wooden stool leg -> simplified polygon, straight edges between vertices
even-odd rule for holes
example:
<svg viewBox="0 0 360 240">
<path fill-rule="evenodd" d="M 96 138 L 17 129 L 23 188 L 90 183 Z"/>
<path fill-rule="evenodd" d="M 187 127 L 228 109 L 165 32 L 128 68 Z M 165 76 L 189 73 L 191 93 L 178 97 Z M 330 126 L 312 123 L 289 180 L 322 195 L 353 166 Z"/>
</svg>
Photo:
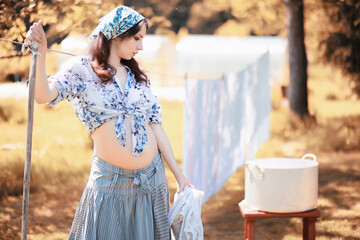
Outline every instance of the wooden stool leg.
<svg viewBox="0 0 360 240">
<path fill-rule="evenodd" d="M 308 232 L 308 224 L 309 220 L 308 222 L 309 219 L 305 217 L 304 219 L 303 217 L 303 240 L 308 240 L 309 235 Z"/>
<path fill-rule="evenodd" d="M 255 238 L 255 224 L 256 218 L 249 218 L 247 221 L 247 240 L 254 240 Z"/>
<path fill-rule="evenodd" d="M 309 235 L 309 240 L 315 240 L 316 236 L 315 229 L 315 225 L 317 218 L 309 218 L 308 229 L 309 234 L 308 237 Z"/>
<path fill-rule="evenodd" d="M 303 239 L 306 240 L 315 240 L 316 236 L 315 231 L 315 223 L 317 219 L 318 218 L 303 218 Z"/>
<path fill-rule="evenodd" d="M 249 239 L 248 238 L 248 220 L 249 219 L 245 218 L 244 231 L 245 229 L 245 240 Z"/>
</svg>

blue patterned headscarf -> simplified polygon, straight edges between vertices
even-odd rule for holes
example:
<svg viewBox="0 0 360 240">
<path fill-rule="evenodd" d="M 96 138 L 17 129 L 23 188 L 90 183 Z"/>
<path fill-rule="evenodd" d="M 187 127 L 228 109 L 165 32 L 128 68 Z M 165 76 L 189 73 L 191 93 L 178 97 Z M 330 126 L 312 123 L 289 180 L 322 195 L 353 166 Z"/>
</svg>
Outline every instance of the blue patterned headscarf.
<svg viewBox="0 0 360 240">
<path fill-rule="evenodd" d="M 128 7 L 124 6 L 121 6 L 114 9 L 99 20 L 99 24 L 91 34 L 90 37 L 91 39 L 98 35 L 101 31 L 105 36 L 109 40 L 116 37 L 120 35 L 138 23 L 145 18 L 140 14 L 136 11 Z"/>
</svg>

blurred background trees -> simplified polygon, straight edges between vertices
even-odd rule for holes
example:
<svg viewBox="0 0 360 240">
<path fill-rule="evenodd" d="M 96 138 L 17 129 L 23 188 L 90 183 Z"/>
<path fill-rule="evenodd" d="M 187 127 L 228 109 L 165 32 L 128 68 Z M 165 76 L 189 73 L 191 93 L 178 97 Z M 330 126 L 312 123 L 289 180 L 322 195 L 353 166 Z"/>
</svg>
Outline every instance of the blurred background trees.
<svg viewBox="0 0 360 240">
<path fill-rule="evenodd" d="M 287 33 L 288 37 L 289 59 L 289 64 L 290 82 L 288 88 L 288 94 L 290 109 L 298 115 L 303 119 L 309 115 L 308 106 L 307 74 L 307 56 L 304 41 L 304 9 L 303 0 L 285 0 L 286 8 L 286 17 Z"/>
<path fill-rule="evenodd" d="M 47 35 L 49 47 L 59 43 L 71 33 L 89 34 L 98 23 L 98 19 L 116 6 L 122 4 L 134 7 L 146 16 L 152 23 L 148 33 L 165 34 L 176 39 L 183 34 L 207 34 L 241 36 L 257 35 L 262 36 L 275 36 L 287 37 L 285 18 L 286 8 L 283 0 L 252 1 L 240 0 L 172 0 L 165 1 L 155 0 L 125 0 L 121 1 L 99 0 L 77 0 L 73 1 L 67 0 L 38 0 L 28 1 L 2 0 L 0 4 L 0 37 L 5 39 L 23 42 L 27 31 L 33 22 L 42 18 Z M 304 15 L 305 45 L 308 52 L 308 62 L 315 62 L 325 61 L 343 69 L 344 73 L 351 78 L 351 86 L 360 97 L 360 0 L 304 0 Z M 0 58 L 7 59 L 19 55 L 20 46 L 7 42 L 0 41 Z M 1 69 L 0 81 L 5 80 L 8 69 Z"/>
<path fill-rule="evenodd" d="M 0 36 L 9 40 L 23 42 L 27 31 L 33 22 L 42 19 L 49 39 L 49 47 L 55 43 L 60 43 L 69 33 L 78 33 L 89 34 L 98 23 L 98 19 L 118 5 L 123 4 L 133 7 L 146 16 L 151 22 L 149 33 L 177 35 L 181 30 L 192 34 L 211 34 L 241 36 L 258 35 L 284 35 L 284 8 L 281 0 L 256 1 L 220 0 L 170 0 L 166 2 L 153 0 L 127 0 L 115 2 L 108 0 L 89 1 L 91 0 L 79 1 L 62 0 L 64 1 L 48 0 L 22 1 L 9 0 L 0 2 Z M 7 44 L 1 43 L 2 52 L 1 57 L 12 51 L 20 50 L 18 45 Z"/>
<path fill-rule="evenodd" d="M 21 1 L 13 0 L 0 1 L 0 37 L 9 40 L 23 42 L 26 36 L 26 34 L 32 23 L 41 19 L 48 39 L 48 47 L 51 47 L 55 43 L 59 44 L 64 39 L 72 32 L 88 34 L 97 23 L 99 18 L 106 13 L 108 9 L 112 9 L 116 5 L 110 1 L 92 1 L 88 0 L 82 1 L 77 0 L 75 1 L 66 0 L 62 1 L 48 0 Z M 4 42 L 0 42 L 1 52 L 0 58 L 4 58 L 21 55 L 20 50 L 22 46 Z"/>
<path fill-rule="evenodd" d="M 350 76 L 351 80 L 351 86 L 358 96 L 360 96 L 360 0 L 344 0 L 340 1 L 332 0 L 322 0 L 322 7 L 325 11 L 328 23 L 326 26 L 326 30 L 324 38 L 322 42 L 324 46 L 324 59 L 336 66 L 342 69 L 344 74 Z"/>
</svg>

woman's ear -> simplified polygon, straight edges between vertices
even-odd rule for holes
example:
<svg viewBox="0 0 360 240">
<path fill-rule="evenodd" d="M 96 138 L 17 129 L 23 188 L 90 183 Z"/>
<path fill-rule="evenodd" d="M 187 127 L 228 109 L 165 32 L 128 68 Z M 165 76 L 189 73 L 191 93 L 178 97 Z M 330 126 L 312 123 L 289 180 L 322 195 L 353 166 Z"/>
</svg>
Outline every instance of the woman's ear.
<svg viewBox="0 0 360 240">
<path fill-rule="evenodd" d="M 112 39 L 111 38 L 110 43 L 116 42 L 114 43 L 118 43 L 121 42 L 121 38 L 119 37 L 117 37 Z"/>
</svg>

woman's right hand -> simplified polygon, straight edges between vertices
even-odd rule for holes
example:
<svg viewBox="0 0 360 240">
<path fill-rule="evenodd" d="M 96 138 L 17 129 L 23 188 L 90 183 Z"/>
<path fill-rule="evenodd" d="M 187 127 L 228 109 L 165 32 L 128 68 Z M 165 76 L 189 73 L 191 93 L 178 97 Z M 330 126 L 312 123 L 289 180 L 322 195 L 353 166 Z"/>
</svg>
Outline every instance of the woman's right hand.
<svg viewBox="0 0 360 240">
<path fill-rule="evenodd" d="M 180 193 L 184 191 L 184 189 L 186 186 L 191 188 L 195 188 L 183 174 L 181 173 L 180 177 L 177 178 L 177 192 Z"/>
<path fill-rule="evenodd" d="M 46 36 L 42 26 L 42 21 L 40 20 L 37 22 L 33 23 L 26 35 L 25 42 L 38 42 L 39 46 L 38 47 L 38 51 L 42 56 L 37 56 L 36 69 L 36 73 L 35 96 L 35 100 L 38 104 L 45 103 L 49 102 L 56 98 L 58 94 L 58 89 L 54 86 L 49 84 L 47 80 L 46 67 L 46 63 L 47 41 Z"/>
<path fill-rule="evenodd" d="M 33 25 L 32 25 L 27 33 L 26 37 L 26 41 L 30 42 L 34 42 L 35 41 L 39 43 L 38 51 L 43 55 L 46 54 L 47 46 L 47 41 L 45 33 L 42 26 L 42 21 L 40 20 L 37 22 L 33 23 Z"/>
</svg>

